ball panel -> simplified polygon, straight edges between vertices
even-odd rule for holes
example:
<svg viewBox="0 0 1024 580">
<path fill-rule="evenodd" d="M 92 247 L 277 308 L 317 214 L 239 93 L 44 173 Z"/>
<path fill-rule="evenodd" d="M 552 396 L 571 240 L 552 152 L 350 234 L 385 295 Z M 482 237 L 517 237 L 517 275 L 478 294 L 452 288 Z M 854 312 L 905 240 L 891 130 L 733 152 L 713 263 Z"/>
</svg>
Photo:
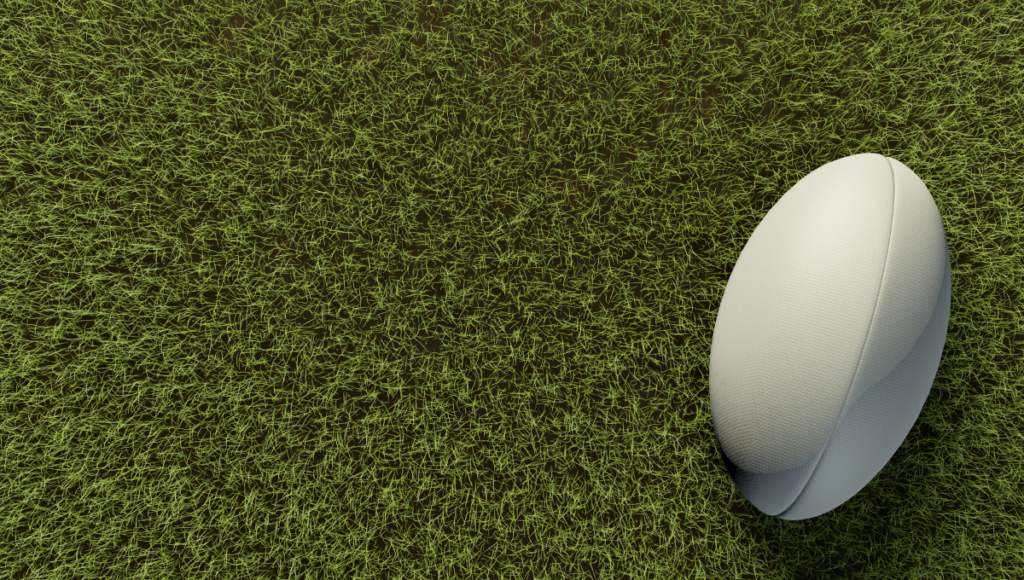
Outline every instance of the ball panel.
<svg viewBox="0 0 1024 580">
<path fill-rule="evenodd" d="M 767 515 L 777 515 L 782 513 L 794 503 L 814 473 L 814 469 L 825 449 L 824 443 L 818 453 L 802 465 L 783 471 L 771 473 L 754 472 L 736 467 L 733 480 L 738 490 L 756 507 Z"/>
<path fill-rule="evenodd" d="M 948 327 L 951 299 L 951 279 L 947 253 L 940 295 L 933 308 L 928 324 L 904 359 L 885 377 L 865 391 L 851 406 L 839 425 L 807 483 L 792 506 L 777 516 L 786 520 L 800 520 L 818 516 L 839 506 L 854 496 L 882 470 L 905 440 L 918 417 L 929 394 L 939 365 Z"/>
<path fill-rule="evenodd" d="M 877 304 L 864 352 L 849 398 L 854 400 L 888 373 L 906 356 L 928 324 L 941 290 L 947 259 L 947 245 L 940 214 L 926 186 L 909 168 L 895 160 L 887 159 L 893 169 L 894 185 L 894 205 L 892 234 Z"/>
<path fill-rule="evenodd" d="M 947 257 L 941 295 L 930 316 L 928 325 L 906 357 L 892 371 L 852 404 L 849 412 L 839 424 L 834 435 L 813 459 L 796 468 L 776 473 L 759 473 L 747 471 L 734 464 L 720 444 L 719 450 L 737 488 L 747 500 L 764 513 L 788 520 L 806 519 L 831 511 L 855 495 L 881 471 L 904 440 L 917 419 L 930 391 L 940 360 L 947 330 L 950 311 L 951 283 Z"/>
<path fill-rule="evenodd" d="M 887 160 L 877 153 L 850 156 L 819 167 L 791 188 L 768 213 L 747 241 L 728 282 L 715 324 L 710 359 L 710 397 L 716 432 L 723 448 L 732 461 L 747 472 L 774 473 L 798 468 L 817 456 L 837 422 L 860 359 L 878 295 L 889 243 L 893 208 L 893 175 Z"/>
</svg>

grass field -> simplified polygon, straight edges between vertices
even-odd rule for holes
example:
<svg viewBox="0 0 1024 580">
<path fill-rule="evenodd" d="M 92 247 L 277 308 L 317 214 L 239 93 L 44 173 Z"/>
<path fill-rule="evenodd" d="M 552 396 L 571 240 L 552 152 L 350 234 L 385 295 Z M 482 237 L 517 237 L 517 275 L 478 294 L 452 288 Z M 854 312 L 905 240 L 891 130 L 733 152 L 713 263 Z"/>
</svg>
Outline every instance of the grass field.
<svg viewBox="0 0 1024 580">
<path fill-rule="evenodd" d="M 577 4 L 494 2 L 453 5 L 382 2 L 58 2 L 5 0 L 0 18 L 0 578 L 814 579 L 1018 579 L 1024 577 L 1024 96 L 1024 7 L 1019 2 L 789 3 L 644 1 Z M 716 313 L 733 263 L 760 219 L 795 182 L 821 164 L 864 151 L 894 157 L 913 169 L 931 189 L 946 227 L 953 270 L 953 305 L 942 363 L 921 416 L 888 466 L 852 500 L 816 519 L 791 522 L 764 515 L 735 490 L 717 455 L 708 398 L 708 360 Z"/>
</svg>

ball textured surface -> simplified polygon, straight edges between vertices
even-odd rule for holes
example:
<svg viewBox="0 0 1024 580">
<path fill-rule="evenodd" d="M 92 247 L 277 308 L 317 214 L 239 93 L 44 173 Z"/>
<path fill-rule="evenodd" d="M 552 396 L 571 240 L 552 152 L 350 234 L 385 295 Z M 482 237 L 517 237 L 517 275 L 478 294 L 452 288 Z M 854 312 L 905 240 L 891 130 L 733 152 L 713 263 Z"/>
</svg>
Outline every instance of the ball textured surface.
<svg viewBox="0 0 1024 580">
<path fill-rule="evenodd" d="M 951 292 L 949 253 L 940 214 L 926 186 L 908 167 L 893 159 L 871 153 L 846 157 L 821 166 L 796 183 L 769 211 L 746 243 L 728 280 L 714 328 L 710 359 L 710 405 L 719 451 L 738 490 L 762 512 L 790 521 L 814 517 L 836 508 L 861 490 L 886 464 L 908 435 L 926 400 L 939 365 L 949 320 Z"/>
</svg>

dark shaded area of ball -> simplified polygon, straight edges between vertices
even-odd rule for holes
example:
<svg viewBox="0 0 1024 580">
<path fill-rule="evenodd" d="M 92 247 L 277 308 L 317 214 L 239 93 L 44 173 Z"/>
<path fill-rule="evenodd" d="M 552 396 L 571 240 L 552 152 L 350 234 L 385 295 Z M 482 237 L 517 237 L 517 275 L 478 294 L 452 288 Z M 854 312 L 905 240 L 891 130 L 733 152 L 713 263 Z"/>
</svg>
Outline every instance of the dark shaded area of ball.
<svg viewBox="0 0 1024 580">
<path fill-rule="evenodd" d="M 726 471 L 731 479 L 735 482 L 738 466 L 731 461 L 725 453 L 716 434 L 715 437 L 716 446 L 723 463 Z"/>
</svg>

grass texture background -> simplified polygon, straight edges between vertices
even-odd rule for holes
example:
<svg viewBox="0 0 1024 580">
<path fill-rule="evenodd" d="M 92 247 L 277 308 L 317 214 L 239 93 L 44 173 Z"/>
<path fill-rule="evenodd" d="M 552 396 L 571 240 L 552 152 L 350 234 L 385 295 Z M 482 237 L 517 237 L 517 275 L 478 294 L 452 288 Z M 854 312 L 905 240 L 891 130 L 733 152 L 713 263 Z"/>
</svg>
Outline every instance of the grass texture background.
<svg viewBox="0 0 1024 580">
<path fill-rule="evenodd" d="M 1023 367 L 1024 7 L 1017 2 L 686 2 L 663 0 L 574 4 L 503 2 L 114 2 L 5 0 L 0 22 L 0 578 L 410 578 L 1014 579 L 1024 577 Z M 708 401 L 708 360 L 715 315 L 733 263 L 760 219 L 796 181 L 823 163 L 865 151 L 894 157 L 913 169 L 931 189 L 947 230 L 953 270 L 953 310 L 941 366 L 920 418 L 888 466 L 852 500 L 819 518 L 791 523 L 761 514 L 734 489 L 716 452 Z"/>
</svg>

